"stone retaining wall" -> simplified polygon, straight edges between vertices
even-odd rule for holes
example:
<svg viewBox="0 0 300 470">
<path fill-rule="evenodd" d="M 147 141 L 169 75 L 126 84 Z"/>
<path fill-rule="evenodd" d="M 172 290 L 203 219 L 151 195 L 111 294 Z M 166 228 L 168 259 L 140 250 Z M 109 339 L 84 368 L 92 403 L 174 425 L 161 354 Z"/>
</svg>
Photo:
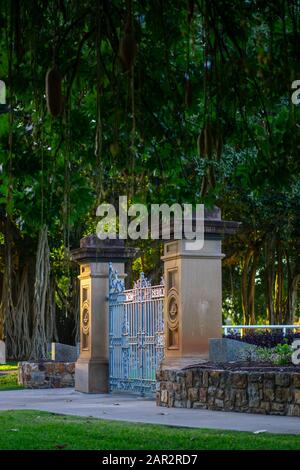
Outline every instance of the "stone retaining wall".
<svg viewBox="0 0 300 470">
<path fill-rule="evenodd" d="M 26 388 L 34 389 L 51 388 L 55 388 L 74 387 L 75 383 L 75 362 L 60 362 L 48 361 L 46 362 L 41 362 L 37 363 L 33 362 L 20 362 L 18 372 L 18 382 Z"/>
<path fill-rule="evenodd" d="M 288 372 L 260 372 L 244 371 L 210 370 L 198 367 L 184 370 L 160 370 L 157 374 L 157 405 L 161 406 L 187 408 L 198 408 L 225 411 L 233 411 L 277 415 L 300 416 L 300 373 Z"/>
</svg>

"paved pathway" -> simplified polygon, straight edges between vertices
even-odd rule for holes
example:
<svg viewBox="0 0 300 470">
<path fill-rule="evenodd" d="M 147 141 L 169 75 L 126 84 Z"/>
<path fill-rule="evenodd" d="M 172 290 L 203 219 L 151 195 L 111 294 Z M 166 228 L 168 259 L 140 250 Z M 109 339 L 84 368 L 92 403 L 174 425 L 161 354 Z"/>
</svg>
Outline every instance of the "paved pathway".
<svg viewBox="0 0 300 470">
<path fill-rule="evenodd" d="M 70 389 L 59 389 L 51 390 L 32 390 L 0 391 L 0 410 L 17 410 L 21 409 L 36 410 L 65 414 L 113 420 L 161 424 L 175 426 L 200 428 L 221 429 L 245 431 L 253 432 L 263 430 L 274 433 L 285 433 L 300 434 L 300 417 L 269 416 L 218 411 L 167 408 L 157 407 L 154 401 L 127 395 L 115 394 L 111 395 L 105 394 L 83 394 Z"/>
</svg>

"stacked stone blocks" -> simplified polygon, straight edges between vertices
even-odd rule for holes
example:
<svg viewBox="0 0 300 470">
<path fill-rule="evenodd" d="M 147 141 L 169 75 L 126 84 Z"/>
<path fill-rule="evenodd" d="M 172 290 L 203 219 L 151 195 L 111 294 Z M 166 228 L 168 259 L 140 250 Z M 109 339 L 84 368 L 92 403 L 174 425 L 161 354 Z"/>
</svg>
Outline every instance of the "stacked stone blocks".
<svg viewBox="0 0 300 470">
<path fill-rule="evenodd" d="M 157 374 L 157 405 L 162 406 L 184 408 L 196 408 L 226 411 L 233 411 L 275 415 L 300 416 L 300 373 L 294 372 L 264 372 L 217 370 L 209 370 L 202 368 L 194 368 L 182 370 L 160 370 Z"/>
<path fill-rule="evenodd" d="M 32 389 L 55 388 L 74 387 L 75 383 L 75 362 L 58 362 L 50 361 L 48 362 L 20 362 L 18 370 L 18 382 L 26 388 Z"/>
</svg>

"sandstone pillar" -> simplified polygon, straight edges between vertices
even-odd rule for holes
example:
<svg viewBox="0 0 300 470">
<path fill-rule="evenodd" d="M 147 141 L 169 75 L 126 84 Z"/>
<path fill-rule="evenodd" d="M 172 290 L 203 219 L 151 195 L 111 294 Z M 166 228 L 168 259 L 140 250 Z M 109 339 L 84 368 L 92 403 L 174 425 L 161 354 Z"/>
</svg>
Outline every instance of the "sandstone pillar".
<svg viewBox="0 0 300 470">
<path fill-rule="evenodd" d="M 165 295 L 164 308 L 165 342 L 165 358 L 162 367 L 179 367 L 208 360 L 209 346 L 209 338 L 222 338 L 222 289 L 221 264 L 223 256 L 221 248 L 221 238 L 226 233 L 235 233 L 239 223 L 222 221 L 220 211 L 216 209 L 211 212 L 205 211 L 204 232 L 204 247 L 199 250 L 188 250 L 187 240 L 170 240 L 164 242 L 164 254 L 162 258 L 164 262 Z"/>
<path fill-rule="evenodd" d="M 123 240 L 100 240 L 95 236 L 89 236 L 81 240 L 79 249 L 73 250 L 72 254 L 73 258 L 80 266 L 80 354 L 75 366 L 75 390 L 87 393 L 93 393 L 108 392 L 109 384 L 109 367 L 108 360 L 109 356 L 108 339 L 108 314 L 109 272 L 109 262 L 113 263 L 121 278 L 125 276 L 124 269 L 125 261 L 135 255 L 135 249 L 125 248 Z"/>
</svg>

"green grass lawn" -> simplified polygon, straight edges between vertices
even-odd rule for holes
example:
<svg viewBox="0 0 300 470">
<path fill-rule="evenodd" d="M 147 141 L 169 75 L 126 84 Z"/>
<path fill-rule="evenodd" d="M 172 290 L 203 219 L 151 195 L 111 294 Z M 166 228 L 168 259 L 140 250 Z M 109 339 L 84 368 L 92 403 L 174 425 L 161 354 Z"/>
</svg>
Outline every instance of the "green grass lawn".
<svg viewBox="0 0 300 470">
<path fill-rule="evenodd" d="M 5 364 L 0 364 L 0 371 L 17 370 L 18 368 L 18 363 L 16 362 L 9 362 Z"/>
<path fill-rule="evenodd" d="M 251 433 L 214 430 L 188 429 L 163 426 L 107 421 L 90 418 L 84 418 L 58 415 L 44 412 L 43 411 L 6 411 L 0 412 L 0 450 L 15 449 L 44 449 L 117 450 L 148 449 L 159 450 L 254 450 L 300 450 L 300 435 L 276 435 L 267 433 L 255 435 Z"/>
<path fill-rule="evenodd" d="M 0 391 L 15 390 L 24 388 L 22 386 L 18 385 L 17 376 L 17 372 L 13 372 L 5 375 L 0 374 Z M 9 362 L 5 364 L 0 364 L 0 372 L 12 371 L 16 371 L 18 368 L 18 363 L 16 362 Z"/>
<path fill-rule="evenodd" d="M 18 384 L 17 377 L 17 373 L 15 372 L 10 374 L 4 375 L 0 375 L 0 391 L 15 390 L 22 389 L 23 387 L 19 385 Z"/>
</svg>

